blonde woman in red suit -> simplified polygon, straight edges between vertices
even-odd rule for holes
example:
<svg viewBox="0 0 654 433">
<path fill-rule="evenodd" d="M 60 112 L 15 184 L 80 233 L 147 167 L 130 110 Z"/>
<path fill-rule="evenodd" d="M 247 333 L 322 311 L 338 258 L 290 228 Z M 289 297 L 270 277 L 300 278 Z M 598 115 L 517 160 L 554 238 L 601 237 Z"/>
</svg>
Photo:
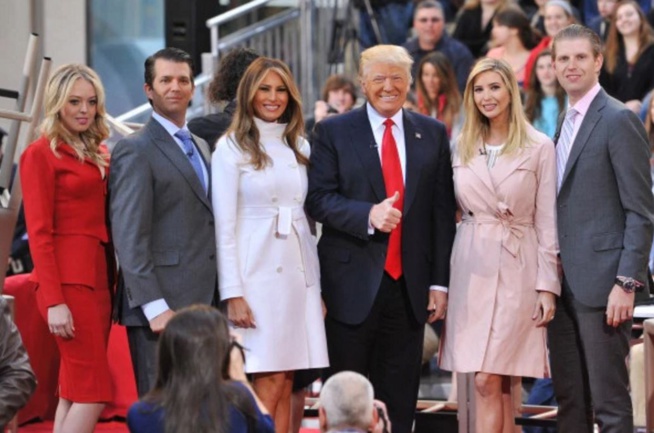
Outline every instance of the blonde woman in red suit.
<svg viewBox="0 0 654 433">
<path fill-rule="evenodd" d="M 105 123 L 104 90 L 96 73 L 86 66 L 70 64 L 60 67 L 49 80 L 45 97 L 45 119 L 41 127 L 42 136 L 27 148 L 21 158 L 20 169 L 29 242 L 35 267 L 30 278 L 37 283 L 36 296 L 39 310 L 56 340 L 61 357 L 59 377 L 59 401 L 55 415 L 54 432 L 92 432 L 105 403 L 112 400 L 112 388 L 106 350 L 110 326 L 111 300 L 107 264 L 105 250 L 108 243 L 108 230 L 105 217 L 106 185 L 109 163 L 108 154 L 101 142 L 109 136 L 109 130 Z"/>
</svg>

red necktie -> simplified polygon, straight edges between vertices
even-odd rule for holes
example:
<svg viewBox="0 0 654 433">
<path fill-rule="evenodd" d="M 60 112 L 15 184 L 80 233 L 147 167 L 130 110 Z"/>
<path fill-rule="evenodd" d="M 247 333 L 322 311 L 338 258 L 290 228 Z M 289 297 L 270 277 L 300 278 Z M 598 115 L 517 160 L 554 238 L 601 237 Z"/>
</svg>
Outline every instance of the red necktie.
<svg viewBox="0 0 654 433">
<path fill-rule="evenodd" d="M 384 121 L 385 129 L 382 140 L 382 168 L 387 197 L 393 196 L 395 192 L 399 192 L 399 198 L 393 206 L 401 212 L 403 211 L 404 188 L 402 169 L 396 143 L 392 133 L 392 127 L 394 123 L 390 118 Z M 390 276 L 396 280 L 400 278 L 402 274 L 401 239 L 401 221 L 397 226 L 390 234 L 385 266 L 385 270 Z"/>
</svg>

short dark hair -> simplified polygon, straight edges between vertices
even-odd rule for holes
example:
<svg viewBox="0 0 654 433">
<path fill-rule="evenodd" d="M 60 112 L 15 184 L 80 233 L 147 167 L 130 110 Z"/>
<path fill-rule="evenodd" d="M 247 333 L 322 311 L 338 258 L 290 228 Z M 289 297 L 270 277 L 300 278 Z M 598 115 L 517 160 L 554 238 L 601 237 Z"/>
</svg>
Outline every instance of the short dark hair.
<svg viewBox="0 0 654 433">
<path fill-rule="evenodd" d="M 337 91 L 342 89 L 351 95 L 353 102 L 356 102 L 357 98 L 357 91 L 354 82 L 345 76 L 343 75 L 338 74 L 334 75 L 331 75 L 326 81 L 323 87 L 322 92 L 322 101 L 328 101 L 329 92 L 333 91 Z"/>
<path fill-rule="evenodd" d="M 255 60 L 261 56 L 255 50 L 248 48 L 235 48 L 228 53 L 222 58 L 216 71 L 208 88 L 208 97 L 211 102 L 216 103 L 223 101 L 232 101 L 236 96 L 238 86 L 242 77 L 249 66 Z"/>
<path fill-rule="evenodd" d="M 413 18 L 415 19 L 416 16 L 419 10 L 426 9 L 436 9 L 440 11 L 442 13 L 444 13 L 444 9 L 442 5 L 439 1 L 435 0 L 423 0 L 416 5 L 414 12 Z"/>
<path fill-rule="evenodd" d="M 149 87 L 153 87 L 153 84 L 155 76 L 155 71 L 154 67 L 157 59 L 162 59 L 180 63 L 188 63 L 190 70 L 190 78 L 192 83 L 194 83 L 194 67 L 192 57 L 186 52 L 178 48 L 171 47 L 167 47 L 160 50 L 147 58 L 144 65 L 144 78 L 145 82 Z"/>
<path fill-rule="evenodd" d="M 594 58 L 596 58 L 602 54 L 602 43 L 600 37 L 596 32 L 585 26 L 578 24 L 572 24 L 562 29 L 554 36 L 551 49 L 552 51 L 552 59 L 556 59 L 556 50 L 558 42 L 563 40 L 578 39 L 586 39 L 591 45 Z"/>
</svg>

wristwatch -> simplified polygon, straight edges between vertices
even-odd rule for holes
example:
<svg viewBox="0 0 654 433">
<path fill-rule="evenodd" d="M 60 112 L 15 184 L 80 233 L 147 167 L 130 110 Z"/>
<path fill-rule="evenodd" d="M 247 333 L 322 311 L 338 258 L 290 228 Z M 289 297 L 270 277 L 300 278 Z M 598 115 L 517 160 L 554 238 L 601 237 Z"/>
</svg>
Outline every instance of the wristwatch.
<svg viewBox="0 0 654 433">
<path fill-rule="evenodd" d="M 644 285 L 638 281 L 633 278 L 627 277 L 617 277 L 615 280 L 615 284 L 619 286 L 627 293 L 633 293 L 640 290 Z"/>
</svg>

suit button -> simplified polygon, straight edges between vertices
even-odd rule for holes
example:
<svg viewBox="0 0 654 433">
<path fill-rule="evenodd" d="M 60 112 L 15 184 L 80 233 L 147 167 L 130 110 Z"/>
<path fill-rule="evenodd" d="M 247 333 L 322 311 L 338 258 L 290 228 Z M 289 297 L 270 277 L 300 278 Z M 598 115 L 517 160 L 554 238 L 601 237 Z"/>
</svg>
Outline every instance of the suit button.
<svg viewBox="0 0 654 433">
<path fill-rule="evenodd" d="M 278 200 L 277 196 L 273 196 L 271 199 L 273 203 L 276 203 Z"/>
<path fill-rule="evenodd" d="M 474 215 L 472 211 L 468 211 L 468 215 L 471 216 L 473 216 Z"/>
<path fill-rule="evenodd" d="M 280 266 L 276 268 L 277 273 L 281 273 L 283 270 L 284 269 Z"/>
<path fill-rule="evenodd" d="M 214 226 L 214 221 L 209 221 L 209 226 Z"/>
<path fill-rule="evenodd" d="M 215 254 L 210 254 L 209 259 L 211 260 L 215 259 Z"/>
</svg>

